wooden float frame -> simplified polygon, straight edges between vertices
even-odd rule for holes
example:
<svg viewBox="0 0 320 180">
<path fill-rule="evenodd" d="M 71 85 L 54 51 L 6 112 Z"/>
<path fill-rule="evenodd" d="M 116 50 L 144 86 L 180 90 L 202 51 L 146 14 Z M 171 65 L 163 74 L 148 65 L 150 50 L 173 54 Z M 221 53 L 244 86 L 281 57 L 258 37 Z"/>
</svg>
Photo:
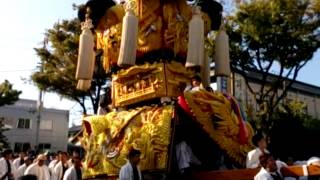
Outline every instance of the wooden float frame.
<svg viewBox="0 0 320 180">
<path fill-rule="evenodd" d="M 246 169 L 226 170 L 211 171 L 201 172 L 197 172 L 193 173 L 191 179 L 212 180 L 212 179 L 219 180 L 234 180 L 236 176 L 236 180 L 253 180 L 255 175 L 259 172 L 260 168 L 255 168 L 257 169 Z M 303 166 L 290 166 L 286 167 L 282 167 L 281 171 L 284 177 L 296 177 L 305 176 L 303 169 Z M 320 176 L 320 166 L 312 165 L 308 166 L 306 166 L 308 172 L 308 176 Z"/>
</svg>

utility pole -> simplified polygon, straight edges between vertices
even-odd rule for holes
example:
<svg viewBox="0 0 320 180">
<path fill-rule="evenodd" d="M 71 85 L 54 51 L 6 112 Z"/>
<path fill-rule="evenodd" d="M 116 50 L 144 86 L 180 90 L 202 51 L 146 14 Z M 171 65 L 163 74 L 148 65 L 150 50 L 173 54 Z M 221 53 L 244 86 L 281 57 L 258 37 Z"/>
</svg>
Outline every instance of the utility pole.
<svg viewBox="0 0 320 180">
<path fill-rule="evenodd" d="M 35 146 L 37 146 L 37 149 L 34 150 L 39 150 L 39 140 L 40 128 L 41 118 L 41 114 L 43 107 L 43 91 L 42 89 L 38 89 L 40 90 L 39 93 L 37 104 L 37 114 L 36 129 Z M 43 46 L 45 49 L 48 43 L 48 39 L 46 37 L 43 42 Z M 43 65 L 41 61 L 40 69 L 40 73 L 43 73 Z"/>
<path fill-rule="evenodd" d="M 40 126 L 41 118 L 41 114 L 43 107 L 43 100 L 42 102 L 43 94 L 43 90 L 40 89 L 37 103 L 37 115 L 36 130 L 35 144 L 37 147 L 38 150 L 39 148 L 39 136 Z M 42 67 L 41 70 L 42 72 Z"/>
</svg>

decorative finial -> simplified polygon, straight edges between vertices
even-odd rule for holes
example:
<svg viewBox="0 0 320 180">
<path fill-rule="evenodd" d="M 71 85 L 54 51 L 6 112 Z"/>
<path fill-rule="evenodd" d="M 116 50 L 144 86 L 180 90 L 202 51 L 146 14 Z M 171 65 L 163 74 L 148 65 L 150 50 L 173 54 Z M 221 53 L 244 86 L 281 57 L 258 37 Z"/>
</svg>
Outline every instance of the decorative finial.
<svg viewBox="0 0 320 180">
<path fill-rule="evenodd" d="M 125 11 L 134 11 L 134 10 L 136 7 L 136 2 L 133 0 L 129 0 L 129 1 L 125 3 L 124 8 L 125 6 Z"/>
<path fill-rule="evenodd" d="M 81 29 L 83 30 L 88 29 L 92 29 L 94 27 L 92 23 L 92 20 L 90 18 L 91 10 L 89 7 L 86 9 L 85 22 L 82 22 L 81 25 Z"/>
</svg>

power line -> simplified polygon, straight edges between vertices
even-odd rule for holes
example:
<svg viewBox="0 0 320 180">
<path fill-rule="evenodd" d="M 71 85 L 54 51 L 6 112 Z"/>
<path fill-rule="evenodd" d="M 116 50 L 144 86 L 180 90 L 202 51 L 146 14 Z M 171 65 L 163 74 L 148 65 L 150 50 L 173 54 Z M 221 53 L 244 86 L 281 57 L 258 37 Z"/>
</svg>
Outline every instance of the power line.
<svg viewBox="0 0 320 180">
<path fill-rule="evenodd" d="M 37 69 L 21 69 L 19 70 L 0 70 L 0 73 L 9 72 L 17 72 L 30 71 L 30 72 L 35 70 Z"/>
</svg>

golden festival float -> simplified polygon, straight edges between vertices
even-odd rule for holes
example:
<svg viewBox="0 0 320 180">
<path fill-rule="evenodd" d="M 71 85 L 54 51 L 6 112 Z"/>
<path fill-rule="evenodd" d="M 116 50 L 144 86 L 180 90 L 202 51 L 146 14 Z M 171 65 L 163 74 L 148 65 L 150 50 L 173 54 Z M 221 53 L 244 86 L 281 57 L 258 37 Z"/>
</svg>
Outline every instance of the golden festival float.
<svg viewBox="0 0 320 180">
<path fill-rule="evenodd" d="M 89 0 L 79 12 L 79 18 L 82 22 L 77 72 L 78 89 L 86 90 L 90 88 L 95 61 L 95 50 L 99 49 L 103 50 L 103 64 L 105 72 L 112 72 L 112 106 L 115 110 L 104 115 L 87 116 L 83 118 L 83 134 L 81 140 L 81 145 L 85 150 L 83 177 L 87 178 L 101 176 L 116 176 L 119 172 L 120 167 L 126 163 L 127 155 L 130 148 L 136 148 L 142 152 L 140 166 L 142 172 L 151 172 L 171 173 L 176 169 L 174 165 L 175 145 L 182 141 L 188 142 L 195 154 L 199 159 L 206 170 L 211 170 L 222 154 L 230 161 L 240 166 L 244 164 L 247 152 L 252 149 L 251 138 L 253 133 L 251 127 L 244 119 L 243 113 L 238 103 L 230 94 L 221 92 L 210 92 L 204 89 L 210 85 L 210 65 L 213 59 L 208 56 L 205 44 L 208 32 L 217 31 L 215 50 L 215 75 L 223 77 L 228 79 L 230 75 L 228 47 L 228 38 L 221 24 L 222 5 L 212 0 L 206 0 L 191 2 L 184 0 L 130 0 L 120 4 L 116 4 L 111 0 Z M 203 89 L 185 91 L 186 86 L 190 85 L 191 79 L 196 75 L 201 76 Z M 218 156 L 217 149 L 221 152 Z"/>
<path fill-rule="evenodd" d="M 95 64 L 96 51 L 103 51 L 102 58 L 104 70 L 108 73 L 112 73 L 112 111 L 104 115 L 84 116 L 80 141 L 85 151 L 83 166 L 83 178 L 115 179 L 119 173 L 120 167 L 126 163 L 129 149 L 134 148 L 141 151 L 140 168 L 144 174 L 151 174 L 151 179 L 159 179 L 156 174 L 165 175 L 167 179 L 179 179 L 176 152 L 177 146 L 184 142 L 192 149 L 193 153 L 201 163 L 196 172 L 192 174 L 191 179 L 220 179 L 229 180 L 233 179 L 246 180 L 252 179 L 259 169 L 245 169 L 221 171 L 211 171 L 220 169 L 219 164 L 228 164 L 234 167 L 244 167 L 247 152 L 253 148 L 251 141 L 253 131 L 250 125 L 246 122 L 241 108 L 235 99 L 231 96 L 228 84 L 230 77 L 229 52 L 228 37 L 224 29 L 222 21 L 222 5 L 213 0 L 137 0 L 128 0 L 123 3 L 116 4 L 111 0 L 89 0 L 84 7 L 80 8 L 78 16 L 81 21 L 82 34 L 80 36 L 78 63 L 76 75 L 78 82 L 77 88 L 85 91 L 90 88 Z M 284 168 L 283 175 L 295 177 L 306 175 L 320 175 L 320 166 L 305 166 L 307 167 L 295 166 Z M 207 89 L 210 84 L 210 66 L 213 61 L 215 65 L 214 74 L 217 78 L 219 91 L 213 92 Z M 208 49 L 205 45 L 208 39 L 208 33 L 216 31 L 214 50 L 214 57 L 209 57 Z M 202 78 L 201 88 L 186 90 L 195 74 Z"/>
</svg>

